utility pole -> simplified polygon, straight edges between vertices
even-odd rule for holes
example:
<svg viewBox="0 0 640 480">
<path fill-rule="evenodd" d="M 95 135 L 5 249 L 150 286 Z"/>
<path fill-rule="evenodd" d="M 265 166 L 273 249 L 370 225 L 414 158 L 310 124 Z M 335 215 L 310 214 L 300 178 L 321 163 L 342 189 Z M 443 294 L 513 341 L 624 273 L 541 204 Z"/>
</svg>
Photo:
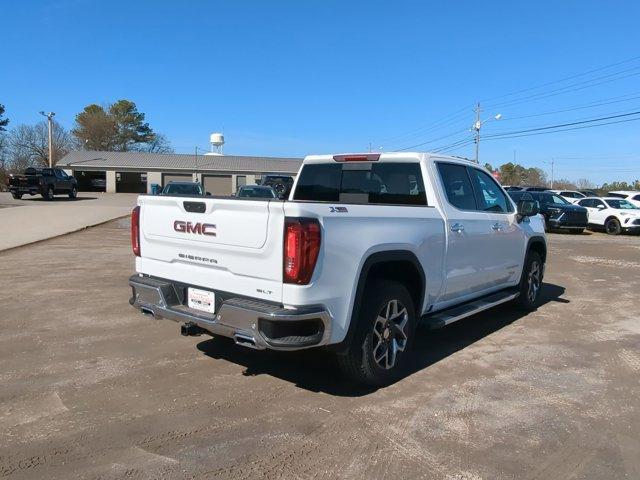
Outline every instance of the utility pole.
<svg viewBox="0 0 640 480">
<path fill-rule="evenodd" d="M 480 130 L 482 123 L 480 119 L 481 109 L 480 102 L 478 102 L 474 110 L 476 115 L 475 116 L 474 131 L 475 129 L 475 163 L 479 163 L 479 152 L 480 134 Z"/>
<path fill-rule="evenodd" d="M 52 120 L 53 116 L 55 116 L 55 112 L 46 113 L 43 111 L 38 112 L 44 116 L 48 118 L 48 152 L 49 168 L 53 168 L 53 152 L 52 131 L 53 127 Z"/>
<path fill-rule="evenodd" d="M 554 183 L 554 166 L 555 160 L 553 157 L 551 160 L 551 180 L 550 185 L 552 190 L 553 189 Z"/>
<path fill-rule="evenodd" d="M 198 173 L 198 146 L 196 146 L 195 149 L 195 170 L 196 180 L 198 177 L 197 178 Z"/>
</svg>

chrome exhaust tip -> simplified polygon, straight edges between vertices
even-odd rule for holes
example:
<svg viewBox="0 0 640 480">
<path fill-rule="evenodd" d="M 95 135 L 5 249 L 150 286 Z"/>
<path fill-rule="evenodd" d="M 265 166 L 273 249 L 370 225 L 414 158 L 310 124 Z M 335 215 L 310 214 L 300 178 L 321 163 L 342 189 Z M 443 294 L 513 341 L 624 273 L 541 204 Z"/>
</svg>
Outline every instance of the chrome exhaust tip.
<svg viewBox="0 0 640 480">
<path fill-rule="evenodd" d="M 248 335 L 237 333 L 233 337 L 236 344 L 239 345 L 246 347 L 255 349 L 259 349 L 253 337 Z"/>
</svg>

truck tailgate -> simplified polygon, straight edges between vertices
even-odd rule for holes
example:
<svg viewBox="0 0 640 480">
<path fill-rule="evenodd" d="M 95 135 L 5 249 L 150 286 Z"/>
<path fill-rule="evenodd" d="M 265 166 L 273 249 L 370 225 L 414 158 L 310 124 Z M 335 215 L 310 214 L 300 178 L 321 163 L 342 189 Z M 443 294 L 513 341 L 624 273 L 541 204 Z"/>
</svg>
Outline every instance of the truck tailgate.
<svg viewBox="0 0 640 480">
<path fill-rule="evenodd" d="M 278 302 L 282 300 L 282 249 L 284 221 L 283 203 L 279 201 L 261 201 L 227 198 L 198 198 L 151 196 L 140 196 L 137 203 L 141 206 L 140 220 L 140 233 L 141 255 L 136 262 L 137 272 L 206 288 Z"/>
</svg>

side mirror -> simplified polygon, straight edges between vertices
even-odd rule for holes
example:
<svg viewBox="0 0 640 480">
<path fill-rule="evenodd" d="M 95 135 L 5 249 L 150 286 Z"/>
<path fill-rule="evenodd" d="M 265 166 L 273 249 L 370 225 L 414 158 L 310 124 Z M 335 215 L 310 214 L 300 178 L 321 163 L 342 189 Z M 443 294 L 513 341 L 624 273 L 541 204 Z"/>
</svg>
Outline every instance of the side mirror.
<svg viewBox="0 0 640 480">
<path fill-rule="evenodd" d="M 211 193 L 207 191 L 206 194 L 206 196 L 212 196 L 212 194 Z"/>
<path fill-rule="evenodd" d="M 598 210 L 604 210 L 606 207 L 604 205 L 600 204 L 597 207 Z"/>
<path fill-rule="evenodd" d="M 526 217 L 536 216 L 539 212 L 539 206 L 538 202 L 534 200 L 530 195 L 526 195 L 521 199 L 517 202 L 517 211 L 518 221 L 522 221 Z"/>
</svg>

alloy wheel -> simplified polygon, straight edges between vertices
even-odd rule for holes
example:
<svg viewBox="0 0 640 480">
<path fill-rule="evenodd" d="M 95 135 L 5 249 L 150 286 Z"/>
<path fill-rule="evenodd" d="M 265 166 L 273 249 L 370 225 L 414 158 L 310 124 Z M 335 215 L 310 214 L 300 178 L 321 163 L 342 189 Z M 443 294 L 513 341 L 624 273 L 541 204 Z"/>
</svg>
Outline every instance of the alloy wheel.
<svg viewBox="0 0 640 480">
<path fill-rule="evenodd" d="M 393 299 L 386 303 L 379 312 L 375 322 L 373 332 L 377 342 L 373 350 L 373 356 L 374 360 L 379 367 L 386 370 L 392 369 L 396 364 L 398 353 L 404 351 L 407 345 L 408 338 L 406 329 L 409 319 L 409 315 L 405 306 L 397 300 Z"/>
<path fill-rule="evenodd" d="M 541 270 L 540 265 L 538 261 L 532 261 L 528 275 L 528 279 L 527 298 L 529 302 L 534 303 L 537 297 L 538 293 L 540 289 L 541 281 Z"/>
</svg>

